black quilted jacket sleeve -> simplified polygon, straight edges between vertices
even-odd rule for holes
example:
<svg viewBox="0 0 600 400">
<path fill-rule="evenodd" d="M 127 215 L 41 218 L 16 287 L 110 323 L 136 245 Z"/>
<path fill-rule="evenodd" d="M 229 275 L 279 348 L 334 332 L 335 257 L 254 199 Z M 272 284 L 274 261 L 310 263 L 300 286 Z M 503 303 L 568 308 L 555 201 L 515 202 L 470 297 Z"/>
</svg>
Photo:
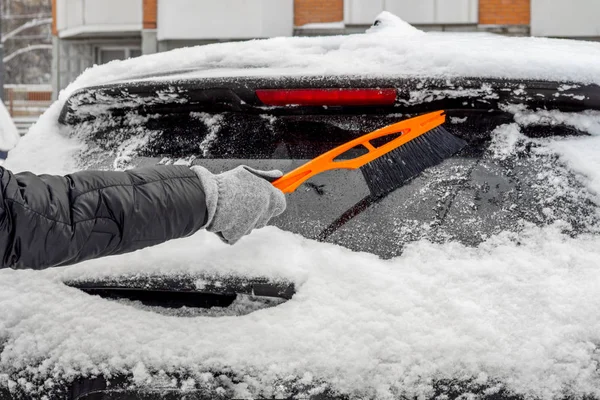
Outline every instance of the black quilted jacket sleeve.
<svg viewBox="0 0 600 400">
<path fill-rule="evenodd" d="M 36 175 L 29 173 L 14 174 L 0 167 L 1 181 L 0 247 L 2 263 L 0 267 L 43 269 L 49 267 L 71 264 L 94 258 L 129 252 L 172 239 L 191 235 L 205 225 L 207 214 L 204 191 L 195 173 L 185 166 L 158 166 L 122 172 L 90 171 L 80 172 L 65 176 Z"/>
</svg>

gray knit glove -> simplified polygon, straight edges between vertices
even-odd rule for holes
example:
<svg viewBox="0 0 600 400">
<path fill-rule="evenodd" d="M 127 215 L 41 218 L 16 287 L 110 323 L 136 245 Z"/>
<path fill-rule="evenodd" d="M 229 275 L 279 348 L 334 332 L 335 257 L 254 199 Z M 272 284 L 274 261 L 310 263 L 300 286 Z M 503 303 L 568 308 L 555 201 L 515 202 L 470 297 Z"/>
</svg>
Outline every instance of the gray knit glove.
<svg viewBox="0 0 600 400">
<path fill-rule="evenodd" d="M 264 171 L 256 170 L 246 166 L 240 166 L 232 170 L 216 175 L 201 166 L 195 166 L 191 168 L 199 177 L 205 192 L 208 214 L 208 221 L 205 227 L 208 231 L 216 233 L 224 241 L 229 244 L 233 244 L 253 230 L 264 227 L 272 217 L 279 215 L 286 209 L 285 195 L 270 183 L 283 175 L 280 171 Z"/>
</svg>

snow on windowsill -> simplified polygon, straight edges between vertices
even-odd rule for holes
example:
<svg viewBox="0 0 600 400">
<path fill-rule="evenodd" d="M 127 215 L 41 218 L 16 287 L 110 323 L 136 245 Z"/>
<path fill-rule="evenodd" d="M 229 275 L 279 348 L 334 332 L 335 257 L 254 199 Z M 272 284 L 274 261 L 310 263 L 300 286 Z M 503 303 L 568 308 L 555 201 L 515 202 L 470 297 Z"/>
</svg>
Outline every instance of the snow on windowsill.
<svg viewBox="0 0 600 400">
<path fill-rule="evenodd" d="M 330 22 L 314 23 L 310 23 L 298 26 L 295 26 L 295 29 L 304 30 L 325 30 L 332 29 L 339 30 L 345 28 L 345 24 L 342 20 L 338 22 Z"/>
</svg>

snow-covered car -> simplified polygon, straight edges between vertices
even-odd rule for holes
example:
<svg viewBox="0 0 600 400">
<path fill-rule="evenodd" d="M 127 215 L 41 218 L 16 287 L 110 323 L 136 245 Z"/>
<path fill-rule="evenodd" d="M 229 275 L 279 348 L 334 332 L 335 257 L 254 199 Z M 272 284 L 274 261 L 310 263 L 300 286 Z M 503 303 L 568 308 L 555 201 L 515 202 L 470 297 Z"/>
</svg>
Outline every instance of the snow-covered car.
<svg viewBox="0 0 600 400">
<path fill-rule="evenodd" d="M 447 179 L 424 179 L 383 199 L 373 196 L 362 174 L 343 171 L 320 175 L 291 197 L 292 207 L 274 225 L 310 238 L 388 257 L 399 256 L 405 243 L 427 234 L 435 220 L 434 238 L 451 236 L 475 244 L 492 234 L 513 226 L 515 218 L 539 223 L 553 218 L 537 210 L 499 216 L 516 200 L 527 204 L 548 193 L 529 185 L 519 190 L 519 200 L 509 198 L 506 184 L 514 188 L 521 184 L 493 166 L 480 162 L 495 127 L 514 121 L 515 116 L 538 110 L 546 112 L 581 112 L 600 109 L 600 87 L 598 83 L 598 44 L 537 38 L 509 38 L 490 35 L 424 33 L 385 12 L 366 34 L 334 37 L 281 38 L 243 43 L 227 43 L 180 50 L 97 68 L 84 73 L 63 97 L 64 101 L 59 119 L 65 130 L 90 144 L 88 164 L 124 168 L 142 163 L 199 162 L 216 172 L 244 162 L 260 167 L 275 167 L 287 171 L 359 135 L 407 117 L 444 109 L 450 122 L 445 127 L 471 144 L 458 158 L 431 172 Z M 469 207 L 472 195 L 449 195 L 449 204 L 441 202 L 436 190 L 458 189 L 457 178 L 470 185 L 468 177 L 483 169 L 494 176 L 486 196 Z M 540 117 L 522 127 L 523 134 L 532 137 L 577 135 L 582 132 L 575 127 Z M 484 229 L 473 230 L 460 213 L 466 208 Z M 424 195 L 420 186 L 436 183 L 437 189 L 430 187 Z"/>
<path fill-rule="evenodd" d="M 82 168 L 122 169 L 151 164 L 200 164 L 217 173 L 240 164 L 287 171 L 329 149 L 370 130 L 423 112 L 444 109 L 448 115 L 447 129 L 469 142 L 464 150 L 384 197 L 372 195 L 361 171 L 332 171 L 315 177 L 288 198 L 288 211 L 269 226 L 228 247 L 206 232 L 137 252 L 43 272 L 0 271 L 0 398 L 136 399 L 161 398 L 491 398 L 600 398 L 600 375 L 598 371 L 600 259 L 600 44 L 539 38 L 512 38 L 478 34 L 423 33 L 385 12 L 366 34 L 333 37 L 280 38 L 188 48 L 94 67 L 78 78 L 12 151 L 6 167 L 42 173 L 65 173 Z"/>
</svg>

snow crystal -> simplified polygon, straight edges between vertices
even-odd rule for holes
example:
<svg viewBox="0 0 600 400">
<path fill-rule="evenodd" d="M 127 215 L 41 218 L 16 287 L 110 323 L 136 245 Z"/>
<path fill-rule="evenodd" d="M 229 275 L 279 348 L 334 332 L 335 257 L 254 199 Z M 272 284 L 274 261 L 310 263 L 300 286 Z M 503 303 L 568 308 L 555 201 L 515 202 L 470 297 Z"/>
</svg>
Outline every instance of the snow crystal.
<svg viewBox="0 0 600 400">
<path fill-rule="evenodd" d="M 483 83 L 480 88 L 475 88 L 465 89 L 460 87 L 448 89 L 441 89 L 420 88 L 417 90 L 412 90 L 410 91 L 408 100 L 400 99 L 399 101 L 404 104 L 409 105 L 419 104 L 432 102 L 437 100 L 469 97 L 475 99 L 484 99 L 482 100 L 498 99 L 499 95 L 495 93 L 490 85 Z"/>
<path fill-rule="evenodd" d="M 138 155 L 138 150 L 148 143 L 154 135 L 153 131 L 140 129 L 138 129 L 139 134 L 131 137 L 119 143 L 117 148 L 114 152 L 115 156 L 112 167 L 113 170 L 126 170 L 134 167 L 131 163 L 134 158 Z M 94 148 L 84 152 L 81 156 L 94 160 L 93 163 L 97 164 L 98 156 L 94 157 L 92 154 L 102 152 L 102 150 Z M 116 133 L 115 131 L 115 136 L 119 136 Z"/>
<path fill-rule="evenodd" d="M 188 156 L 190 157 L 181 158 L 173 162 L 173 165 L 179 165 L 192 166 L 193 163 L 196 158 L 195 156 Z"/>
<path fill-rule="evenodd" d="M 221 127 L 223 120 L 223 116 L 219 114 L 213 115 L 206 113 L 192 113 L 191 115 L 196 118 L 200 120 L 205 124 L 208 129 L 208 135 L 204 138 L 200 144 L 200 149 L 205 157 L 210 154 L 210 147 L 216 138 L 219 131 Z"/>
<path fill-rule="evenodd" d="M 492 156 L 501 159 L 505 159 L 510 156 L 513 155 L 520 141 L 521 141 L 525 138 L 517 124 L 507 124 L 498 126 L 492 133 L 492 141 L 488 150 L 491 152 Z"/>
<path fill-rule="evenodd" d="M 134 382 L 139 385 L 146 383 L 149 383 L 151 380 L 151 376 L 146 368 L 143 363 L 139 362 L 134 366 L 132 370 L 133 376 L 133 382 Z"/>
<path fill-rule="evenodd" d="M 450 122 L 453 124 L 461 124 L 467 121 L 468 117 L 461 118 L 459 117 L 450 117 Z"/>
</svg>

